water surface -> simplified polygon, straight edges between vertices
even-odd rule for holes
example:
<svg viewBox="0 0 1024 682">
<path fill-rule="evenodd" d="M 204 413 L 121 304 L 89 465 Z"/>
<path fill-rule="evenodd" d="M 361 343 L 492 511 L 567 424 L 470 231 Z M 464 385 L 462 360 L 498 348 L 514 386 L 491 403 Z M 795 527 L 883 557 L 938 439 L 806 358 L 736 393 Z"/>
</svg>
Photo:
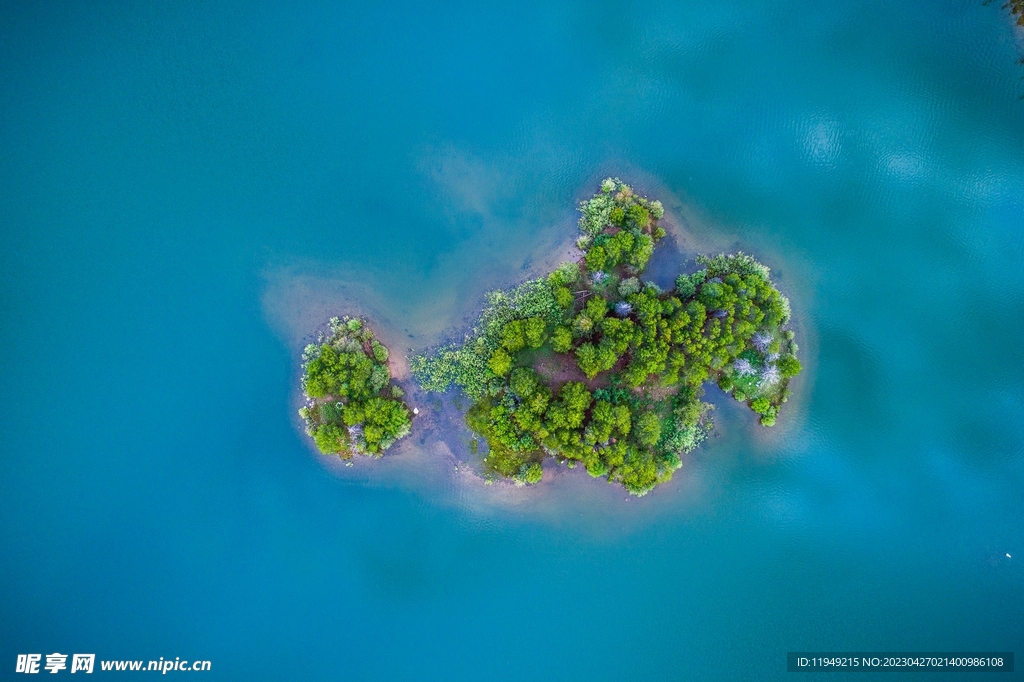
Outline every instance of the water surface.
<svg viewBox="0 0 1024 682">
<path fill-rule="evenodd" d="M 0 18 L 0 668 L 7 676 L 18 652 L 95 652 L 99 658 L 209 658 L 215 679 L 782 679 L 789 650 L 1013 650 L 1024 638 L 1024 111 L 1020 37 L 1000 9 L 977 2 L 820 4 L 755 1 L 738 3 L 521 3 L 507 6 L 295 3 L 4 3 Z M 691 458 L 673 483 L 638 501 L 579 472 L 553 474 L 535 491 L 484 485 L 455 467 L 459 453 L 417 433 L 386 461 L 334 468 L 312 453 L 293 416 L 299 348 L 329 314 L 367 312 L 397 355 L 441 341 L 465 325 L 486 291 L 540 272 L 572 247 L 575 204 L 610 173 L 664 199 L 680 254 L 742 248 L 768 262 L 794 306 L 806 372 L 776 432 L 766 433 L 728 401 L 717 409 L 718 434 Z"/>
</svg>

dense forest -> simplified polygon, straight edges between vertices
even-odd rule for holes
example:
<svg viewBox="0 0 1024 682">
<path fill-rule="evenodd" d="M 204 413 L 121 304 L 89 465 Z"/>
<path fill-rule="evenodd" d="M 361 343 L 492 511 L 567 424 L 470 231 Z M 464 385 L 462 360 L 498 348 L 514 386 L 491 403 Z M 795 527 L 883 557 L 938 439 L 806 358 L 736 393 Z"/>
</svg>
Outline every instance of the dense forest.
<svg viewBox="0 0 1024 682">
<path fill-rule="evenodd" d="M 298 412 L 306 423 L 308 432 L 322 453 L 336 455 L 349 459 L 355 454 L 379 456 L 396 441 L 409 433 L 411 426 L 411 416 L 408 408 L 402 400 L 404 394 L 401 388 L 391 383 L 391 375 L 387 364 L 389 353 L 386 347 L 378 341 L 362 319 L 345 317 L 331 319 L 328 333 L 322 334 L 317 343 L 308 345 L 304 350 L 302 386 L 307 402 Z"/>
<path fill-rule="evenodd" d="M 642 495 L 671 477 L 686 455 L 704 439 L 709 426 L 709 405 L 701 401 L 704 382 L 711 380 L 756 412 L 763 426 L 774 426 L 781 405 L 789 398 L 788 381 L 801 370 L 793 332 L 785 329 L 790 317 L 789 301 L 773 286 L 768 268 L 744 253 L 697 258 L 697 272 L 680 275 L 668 292 L 641 278 L 649 258 L 666 232 L 658 223 L 665 212 L 661 204 L 638 195 L 619 179 L 606 179 L 596 195 L 580 205 L 580 261 L 563 264 L 544 279 L 529 281 L 509 291 L 492 292 L 477 325 L 462 344 L 445 346 L 430 355 L 411 358 L 414 375 L 425 390 L 441 392 L 456 384 L 474 401 L 465 421 L 487 443 L 484 459 L 487 471 L 526 484 L 542 479 L 541 461 L 548 456 L 571 467 L 581 464 L 593 476 L 621 483 L 632 494 Z"/>
</svg>

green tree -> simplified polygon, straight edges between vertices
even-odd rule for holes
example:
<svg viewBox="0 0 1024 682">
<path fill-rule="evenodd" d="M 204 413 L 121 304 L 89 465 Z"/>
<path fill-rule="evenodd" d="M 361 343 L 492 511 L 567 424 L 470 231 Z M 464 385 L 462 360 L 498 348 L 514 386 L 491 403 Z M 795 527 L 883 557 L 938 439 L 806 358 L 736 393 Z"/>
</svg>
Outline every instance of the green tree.
<svg viewBox="0 0 1024 682">
<path fill-rule="evenodd" d="M 345 406 L 343 412 L 343 419 L 346 425 L 353 426 L 363 423 L 365 420 L 365 411 L 362 403 L 357 403 L 353 402 Z"/>
<path fill-rule="evenodd" d="M 551 338 L 552 348 L 555 352 L 562 353 L 566 353 L 570 351 L 572 346 L 572 334 L 568 328 L 560 325 L 553 330 Z"/>
<path fill-rule="evenodd" d="M 325 454 L 336 454 L 347 449 L 347 432 L 336 424 L 324 424 L 317 427 L 313 434 L 315 444 L 320 451 Z"/>
<path fill-rule="evenodd" d="M 639 204 L 633 204 L 627 212 L 627 220 L 630 224 L 639 229 L 646 227 L 650 220 L 650 212 L 643 206 Z"/>
<path fill-rule="evenodd" d="M 661 423 L 656 413 L 649 411 L 645 411 L 637 417 L 633 432 L 635 440 L 641 445 L 649 447 L 654 446 L 660 440 L 661 434 Z"/>
<path fill-rule="evenodd" d="M 584 307 L 584 313 L 592 322 L 596 324 L 607 314 L 608 308 L 608 302 L 603 296 L 592 296 L 587 302 Z"/>
<path fill-rule="evenodd" d="M 590 336 L 594 329 L 594 321 L 588 316 L 585 310 L 582 311 L 574 318 L 572 326 L 572 333 L 575 338 L 585 338 Z"/>
<path fill-rule="evenodd" d="M 520 320 L 515 320 L 507 322 L 501 331 L 500 342 L 502 347 L 512 354 L 517 353 L 525 347 L 526 341 L 523 322 Z"/>
<path fill-rule="evenodd" d="M 604 336 L 601 342 L 608 341 L 611 345 L 613 351 L 618 355 L 625 353 L 634 337 L 635 326 L 632 320 L 607 317 L 601 322 L 601 330 Z"/>
<path fill-rule="evenodd" d="M 786 378 L 790 378 L 797 375 L 801 371 L 802 367 L 797 358 L 790 354 L 787 354 L 780 357 L 777 362 L 777 366 L 782 377 Z"/>
<path fill-rule="evenodd" d="M 575 353 L 577 364 L 587 377 L 589 379 L 593 379 L 601 370 L 596 346 L 591 343 L 584 343 L 577 348 Z"/>
<path fill-rule="evenodd" d="M 549 275 L 547 281 L 551 287 L 567 286 L 576 283 L 580 277 L 580 273 L 578 264 L 574 262 L 564 262 L 554 271 Z"/>
<path fill-rule="evenodd" d="M 653 253 L 654 245 L 654 241 L 651 236 L 645 234 L 641 234 L 636 237 L 636 242 L 628 260 L 629 264 L 639 271 L 644 269 L 649 259 Z"/>
<path fill-rule="evenodd" d="M 539 463 L 533 462 L 524 466 L 522 477 L 524 482 L 531 485 L 540 482 L 543 476 L 543 471 L 541 466 Z"/>
<path fill-rule="evenodd" d="M 770 403 L 766 397 L 759 397 L 750 402 L 750 407 L 757 413 L 763 415 L 767 414 L 770 411 L 771 407 Z"/>
<path fill-rule="evenodd" d="M 531 348 L 540 348 L 546 340 L 546 325 L 544 319 L 540 317 L 531 317 L 522 321 L 523 335 L 525 344 Z"/>
<path fill-rule="evenodd" d="M 371 372 L 368 384 L 372 392 L 379 392 L 390 382 L 390 373 L 386 365 L 375 365 L 371 370 Z"/>
<path fill-rule="evenodd" d="M 564 309 L 569 308 L 573 305 L 574 299 L 570 290 L 565 286 L 557 286 L 552 289 L 552 293 L 555 300 L 559 307 Z"/>
<path fill-rule="evenodd" d="M 582 426 L 586 411 L 592 401 L 592 396 L 583 383 L 570 381 L 563 385 L 559 392 L 559 401 L 566 411 L 565 416 L 567 426 L 572 429 L 576 429 Z"/>
<path fill-rule="evenodd" d="M 619 294 L 624 297 L 624 298 L 637 293 L 641 290 L 641 284 L 639 279 L 635 277 L 631 277 L 621 281 L 618 288 Z"/>
<path fill-rule="evenodd" d="M 395 441 L 408 433 L 411 425 L 409 411 L 401 401 L 380 397 L 374 397 L 366 402 L 366 417 L 363 434 L 368 452 L 376 454 L 387 448 Z"/>
<path fill-rule="evenodd" d="M 684 301 L 694 296 L 698 286 L 703 283 L 706 277 L 706 270 L 702 270 L 690 275 L 679 275 L 676 280 L 676 291 L 679 297 Z"/>
<path fill-rule="evenodd" d="M 529 398 L 537 389 L 541 382 L 539 375 L 533 370 L 529 368 L 521 367 L 512 371 L 510 375 L 509 386 L 513 393 L 524 399 Z"/>
<path fill-rule="evenodd" d="M 498 348 L 492 353 L 488 362 L 488 366 L 494 374 L 500 377 L 504 376 L 509 373 L 512 366 L 512 358 L 503 348 Z"/>
</svg>

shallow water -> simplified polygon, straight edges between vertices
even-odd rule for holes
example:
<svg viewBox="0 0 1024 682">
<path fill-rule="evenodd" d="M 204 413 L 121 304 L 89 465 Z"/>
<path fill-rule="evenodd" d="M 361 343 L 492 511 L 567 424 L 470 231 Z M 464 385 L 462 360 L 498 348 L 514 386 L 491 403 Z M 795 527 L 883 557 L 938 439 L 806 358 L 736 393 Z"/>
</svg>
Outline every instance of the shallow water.
<svg viewBox="0 0 1024 682">
<path fill-rule="evenodd" d="M 971 3 L 788 4 L 755 0 L 747 3 L 536 4 L 489 7 L 290 3 L 5 4 L 0 15 L 0 597 L 0 671 L 24 652 L 95 652 L 99 658 L 209 658 L 216 679 L 783 679 L 787 650 L 1013 650 L 1024 638 L 1024 160 L 1023 41 L 998 7 Z M 488 290 L 543 271 L 572 249 L 576 204 L 611 173 L 664 200 L 681 261 L 700 251 L 743 248 L 767 262 L 793 303 L 805 372 L 775 432 L 760 430 L 743 410 L 717 396 L 717 435 L 690 458 L 673 483 L 638 501 L 578 470 L 550 471 L 537 489 L 484 485 L 462 466 L 459 434 L 422 429 L 384 461 L 334 467 L 311 452 L 294 416 L 298 352 L 328 315 L 365 312 L 397 355 L 459 335 Z M 662 254 L 658 272 L 688 267 Z"/>
</svg>

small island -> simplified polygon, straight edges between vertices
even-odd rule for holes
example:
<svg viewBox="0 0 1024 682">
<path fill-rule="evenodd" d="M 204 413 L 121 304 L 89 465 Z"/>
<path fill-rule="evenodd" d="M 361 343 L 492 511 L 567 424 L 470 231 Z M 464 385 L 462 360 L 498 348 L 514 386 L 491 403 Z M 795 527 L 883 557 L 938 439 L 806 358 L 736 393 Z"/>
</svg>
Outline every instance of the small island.
<svg viewBox="0 0 1024 682">
<path fill-rule="evenodd" d="M 307 345 L 302 355 L 303 365 L 302 388 L 307 403 L 298 411 L 306 424 L 308 433 L 322 453 L 349 459 L 355 454 L 377 457 L 411 431 L 411 416 L 400 387 L 392 383 L 388 364 L 389 350 L 376 339 L 364 320 L 357 318 L 331 318 L 328 332 L 321 335 L 316 344 Z"/>
<path fill-rule="evenodd" d="M 534 485 L 543 478 L 542 461 L 550 457 L 570 467 L 582 465 L 590 475 L 622 484 L 632 495 L 643 495 L 670 478 L 686 456 L 707 437 L 711 424 L 703 387 L 709 380 L 757 413 L 761 426 L 772 427 L 789 395 L 788 382 L 801 371 L 790 321 L 790 303 L 772 283 L 768 268 L 744 253 L 698 256 L 696 272 L 679 275 L 669 292 L 642 278 L 646 265 L 666 232 L 658 223 L 665 213 L 660 202 L 640 196 L 616 177 L 605 180 L 597 194 L 580 205 L 579 261 L 564 263 L 546 277 L 526 282 L 510 290 L 490 292 L 477 324 L 463 341 L 410 359 L 412 373 L 425 392 L 445 392 L 454 384 L 474 402 L 466 414 L 466 424 L 480 438 L 472 443 L 473 452 L 481 451 L 486 474 Z M 389 350 L 377 340 L 363 318 L 331 318 L 328 330 L 304 349 L 301 386 L 307 403 L 298 411 L 320 452 L 350 460 L 355 454 L 377 457 L 411 431 L 411 413 L 388 369 Z"/>
<path fill-rule="evenodd" d="M 584 256 L 577 262 L 564 263 L 545 278 L 526 282 L 511 290 L 490 293 L 478 323 L 462 343 L 410 359 L 413 375 L 426 391 L 443 392 L 455 384 L 474 402 L 466 416 L 467 425 L 487 443 L 482 456 L 487 473 L 525 484 L 537 483 L 543 476 L 541 462 L 548 456 L 571 467 L 581 464 L 593 476 L 621 483 L 631 494 L 642 495 L 670 479 L 685 455 L 699 445 L 708 434 L 710 405 L 702 401 L 704 383 L 711 380 L 759 415 L 761 425 L 771 427 L 789 396 L 788 381 L 801 370 L 793 331 L 788 330 L 790 303 L 771 282 L 769 269 L 745 253 L 696 258 L 699 270 L 676 278 L 674 290 L 664 291 L 641 276 L 665 230 L 657 224 L 665 212 L 660 202 L 639 196 L 621 180 L 609 178 L 594 197 L 581 204 L 579 248 Z"/>
</svg>

